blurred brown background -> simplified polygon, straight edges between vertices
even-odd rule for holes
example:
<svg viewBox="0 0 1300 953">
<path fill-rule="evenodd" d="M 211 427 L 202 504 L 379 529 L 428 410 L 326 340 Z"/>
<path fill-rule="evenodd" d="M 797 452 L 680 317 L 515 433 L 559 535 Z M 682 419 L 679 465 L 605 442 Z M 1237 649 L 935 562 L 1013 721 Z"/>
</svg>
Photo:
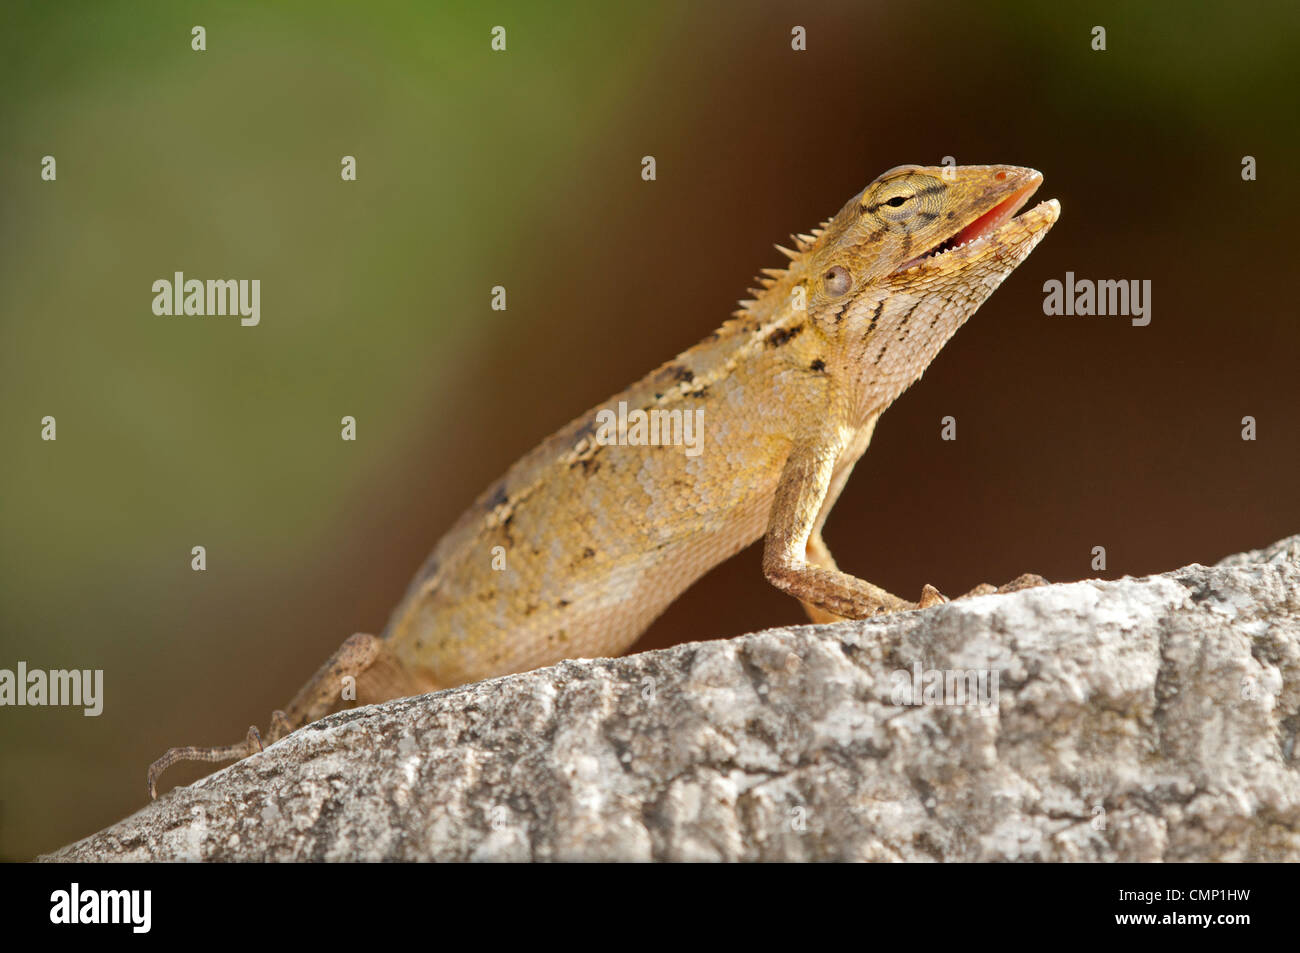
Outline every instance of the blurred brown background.
<svg viewBox="0 0 1300 953">
<path fill-rule="evenodd" d="M 1205 562 L 1300 531 L 1296 293 L 1294 289 L 1297 12 L 1289 3 L 1190 11 L 1184 4 L 1100 4 L 1077 14 L 1040 4 L 809 4 L 499 5 L 492 13 L 411 3 L 156 4 L 7 4 L 0 29 L 0 668 L 104 668 L 106 706 L 98 719 L 70 709 L 0 708 L 0 858 L 23 859 L 95 830 L 144 804 L 144 767 L 170 744 L 232 742 L 286 700 L 349 632 L 378 630 L 428 550 L 472 497 L 543 436 L 705 335 L 729 314 L 759 268 L 782 263 L 772 244 L 815 225 L 884 169 L 903 163 L 1017 163 L 1040 168 L 1064 211 L 1052 233 L 882 421 L 825 534 L 842 567 L 910 598 L 928 581 L 950 594 L 1033 570 L 1058 581 L 1089 577 L 1092 546 L 1106 546 L 1109 578 Z M 798 605 L 765 584 L 752 548 L 702 581 L 654 626 L 638 649 L 803 621 Z M 262 325 L 152 315 L 150 283 L 173 273 L 262 279 Z M 1044 317 L 1042 283 L 1076 276 L 1152 281 L 1152 324 L 1140 329 L 1117 317 Z M 360 421 L 356 444 L 337 438 L 344 413 Z M 507 286 L 509 311 L 489 310 L 492 285 Z M 508 52 L 491 53 L 488 31 L 506 25 Z M 344 154 L 358 157 L 358 182 L 339 181 Z M 190 571 L 191 546 L 207 546 L 208 572 Z M 58 442 L 39 440 L 43 415 L 58 417 Z M 940 418 L 957 417 L 958 441 L 939 440 Z M 191 25 L 207 27 L 207 52 L 190 50 Z M 57 156 L 58 181 L 39 180 L 44 154 Z M 1242 156 L 1258 158 L 1259 181 L 1241 181 Z M 807 27 L 808 51 L 790 51 L 793 25 Z M 644 154 L 657 156 L 658 181 L 640 180 Z M 1240 439 L 1242 416 L 1258 419 L 1258 441 Z M 165 780 L 186 784 L 204 771 L 186 765 Z M 1107 51 L 1091 50 L 1093 26 L 1107 28 Z"/>
</svg>

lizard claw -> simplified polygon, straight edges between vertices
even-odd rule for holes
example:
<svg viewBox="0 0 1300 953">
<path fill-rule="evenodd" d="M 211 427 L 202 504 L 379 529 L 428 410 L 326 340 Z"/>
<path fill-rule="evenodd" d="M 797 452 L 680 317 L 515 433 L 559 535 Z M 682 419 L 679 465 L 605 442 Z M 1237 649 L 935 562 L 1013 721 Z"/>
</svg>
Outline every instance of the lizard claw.
<svg viewBox="0 0 1300 953">
<path fill-rule="evenodd" d="M 916 607 L 923 609 L 948 602 L 949 600 L 939 592 L 936 588 L 929 584 L 925 584 L 923 588 Z"/>
</svg>

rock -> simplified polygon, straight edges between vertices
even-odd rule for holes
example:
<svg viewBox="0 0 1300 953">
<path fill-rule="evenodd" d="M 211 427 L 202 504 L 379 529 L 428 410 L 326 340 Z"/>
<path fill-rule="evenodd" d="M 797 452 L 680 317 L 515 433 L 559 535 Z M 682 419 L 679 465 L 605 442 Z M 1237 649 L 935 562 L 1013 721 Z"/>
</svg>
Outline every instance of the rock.
<svg viewBox="0 0 1300 953">
<path fill-rule="evenodd" d="M 778 629 L 615 659 L 585 660 L 333 715 L 189 787 L 174 790 L 130 817 L 42 860 L 736 860 L 1153 861 L 1300 860 L 1300 535 L 1255 552 L 1147 578 L 1072 583 L 976 598 L 870 621 Z M 983 673 L 983 697 L 940 696 L 907 705 L 914 680 L 924 686 L 935 670 Z"/>
</svg>

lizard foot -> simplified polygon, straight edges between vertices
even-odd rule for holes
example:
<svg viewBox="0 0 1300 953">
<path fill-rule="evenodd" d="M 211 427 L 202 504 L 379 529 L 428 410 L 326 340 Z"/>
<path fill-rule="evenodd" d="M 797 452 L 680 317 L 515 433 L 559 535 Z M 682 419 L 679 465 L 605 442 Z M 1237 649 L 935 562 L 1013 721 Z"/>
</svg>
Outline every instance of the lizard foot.
<svg viewBox="0 0 1300 953">
<path fill-rule="evenodd" d="M 990 594 L 1009 593 L 1049 584 L 1046 579 L 1036 574 L 1023 574 L 1007 584 L 997 587 L 987 583 L 978 585 L 958 598 L 963 599 Z M 951 601 L 931 585 L 926 584 L 923 588 L 915 608 L 924 609 Z"/>
</svg>

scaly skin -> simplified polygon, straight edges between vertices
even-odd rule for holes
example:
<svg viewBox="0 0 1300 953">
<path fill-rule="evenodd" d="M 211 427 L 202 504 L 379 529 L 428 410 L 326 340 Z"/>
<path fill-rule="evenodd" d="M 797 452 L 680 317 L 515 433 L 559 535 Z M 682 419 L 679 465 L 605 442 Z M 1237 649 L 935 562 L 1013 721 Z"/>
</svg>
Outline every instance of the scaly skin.
<svg viewBox="0 0 1300 953">
<path fill-rule="evenodd" d="M 272 739 L 340 707 L 341 679 L 356 674 L 357 701 L 374 702 L 543 666 L 569 657 L 612 655 L 624 651 L 677 596 L 716 565 L 766 534 L 763 570 L 770 583 L 798 598 L 816 622 L 934 605 L 944 598 L 927 585 L 915 604 L 838 570 L 821 536 L 822 526 L 883 411 L 922 374 L 946 342 L 1041 240 L 1060 213 L 1054 200 L 1012 217 L 1042 181 L 1037 172 L 1008 165 L 948 168 L 899 167 L 882 175 L 811 236 L 798 236 L 788 268 L 766 271 L 754 298 L 708 338 L 557 432 L 524 457 L 482 495 L 438 543 L 391 617 L 383 639 L 354 634 L 272 723 Z M 702 443 L 697 455 L 680 446 L 614 445 L 598 442 L 597 413 L 626 408 L 703 413 Z M 176 760 L 225 760 L 261 749 L 260 736 L 253 727 L 244 742 L 222 748 L 174 748 L 149 769 L 151 796 L 159 773 Z M 1035 584 L 1037 577 L 1021 577 L 1012 587 Z"/>
</svg>

